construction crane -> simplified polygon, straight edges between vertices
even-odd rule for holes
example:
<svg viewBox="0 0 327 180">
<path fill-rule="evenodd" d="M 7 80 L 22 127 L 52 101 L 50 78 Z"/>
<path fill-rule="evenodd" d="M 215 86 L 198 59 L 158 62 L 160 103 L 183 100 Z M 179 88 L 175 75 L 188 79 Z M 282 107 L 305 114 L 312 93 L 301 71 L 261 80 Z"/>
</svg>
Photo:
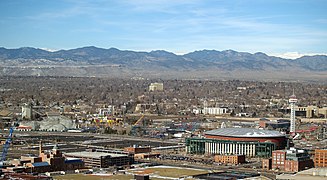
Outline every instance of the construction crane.
<svg viewBox="0 0 327 180">
<path fill-rule="evenodd" d="M 139 136 L 143 134 L 144 132 L 143 127 L 142 129 L 143 124 L 142 126 L 141 123 L 145 115 L 144 114 L 132 125 L 132 129 L 131 130 L 130 135 L 135 136 Z"/>
<path fill-rule="evenodd" d="M 12 141 L 12 136 L 14 129 L 12 126 L 9 131 L 9 134 L 7 139 L 6 140 L 5 144 L 3 145 L 3 149 L 1 158 L 0 163 L 5 161 L 6 160 L 6 156 L 10 145 Z"/>
<path fill-rule="evenodd" d="M 15 127 L 19 126 L 18 122 L 15 122 L 14 125 L 15 126 L 10 128 L 9 130 L 9 134 L 4 145 L 3 144 L 3 148 L 2 155 L 0 161 L 0 166 L 3 166 L 4 162 L 6 159 L 6 158 L 10 144 L 12 143 L 12 138 L 14 130 L 14 128 Z"/>
<path fill-rule="evenodd" d="M 134 126 L 139 125 L 139 124 L 143 119 L 145 115 L 143 114 L 134 124 Z"/>
</svg>

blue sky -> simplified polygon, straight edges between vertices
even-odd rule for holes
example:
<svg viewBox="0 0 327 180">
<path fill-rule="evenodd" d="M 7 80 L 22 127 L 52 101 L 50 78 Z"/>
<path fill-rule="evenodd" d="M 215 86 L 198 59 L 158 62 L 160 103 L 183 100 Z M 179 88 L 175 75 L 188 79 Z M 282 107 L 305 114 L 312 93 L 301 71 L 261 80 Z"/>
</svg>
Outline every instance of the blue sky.
<svg viewBox="0 0 327 180">
<path fill-rule="evenodd" d="M 14 48 L 30 46 L 40 48 L 57 49 L 67 49 L 88 46 L 95 46 L 105 48 L 114 47 L 125 50 L 148 51 L 160 49 L 182 54 L 196 50 L 209 49 L 223 50 L 230 49 L 251 52 L 263 52 L 275 55 L 281 55 L 286 53 L 301 54 L 327 54 L 327 1 L 322 0 L 183 0 L 44 0 L 0 0 L 0 46 L 8 48 Z"/>
</svg>

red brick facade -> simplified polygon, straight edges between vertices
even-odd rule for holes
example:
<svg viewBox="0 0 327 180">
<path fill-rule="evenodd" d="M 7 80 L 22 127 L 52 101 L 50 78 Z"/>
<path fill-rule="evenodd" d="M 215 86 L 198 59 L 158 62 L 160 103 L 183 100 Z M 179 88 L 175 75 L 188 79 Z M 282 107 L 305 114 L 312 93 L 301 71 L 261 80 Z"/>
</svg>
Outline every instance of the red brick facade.
<svg viewBox="0 0 327 180">
<path fill-rule="evenodd" d="M 236 164 L 245 163 L 245 155 L 215 155 L 214 159 L 215 161 L 215 162 L 227 164 L 229 163 L 232 164 Z"/>
<path fill-rule="evenodd" d="M 127 152 L 134 154 L 143 153 L 147 153 L 151 152 L 151 147 L 126 147 L 125 146 L 124 151 Z"/>
<path fill-rule="evenodd" d="M 294 160 L 287 160 L 286 157 L 287 152 L 282 150 L 272 151 L 272 169 L 277 170 L 289 172 L 298 172 L 302 170 L 305 170 L 307 166 L 308 168 L 313 167 L 313 162 L 311 159 L 301 160 L 302 161 Z"/>
<path fill-rule="evenodd" d="M 327 149 L 317 149 L 315 150 L 315 154 L 314 163 L 316 168 L 319 167 L 327 167 Z"/>
<path fill-rule="evenodd" d="M 263 159 L 262 162 L 262 166 L 263 170 L 268 170 L 272 169 L 272 159 L 270 158 L 268 159 Z"/>
<path fill-rule="evenodd" d="M 272 154 L 272 169 L 274 169 L 284 171 L 285 169 L 286 152 L 287 151 L 273 151 Z"/>
</svg>

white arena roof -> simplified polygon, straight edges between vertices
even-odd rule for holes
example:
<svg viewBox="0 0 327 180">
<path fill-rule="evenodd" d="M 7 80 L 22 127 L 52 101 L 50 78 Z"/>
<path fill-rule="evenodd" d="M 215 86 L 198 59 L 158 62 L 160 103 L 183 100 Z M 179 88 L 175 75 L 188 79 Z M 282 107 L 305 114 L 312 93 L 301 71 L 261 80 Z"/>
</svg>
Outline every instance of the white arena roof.
<svg viewBox="0 0 327 180">
<path fill-rule="evenodd" d="M 284 137 L 285 135 L 277 131 L 266 130 L 249 128 L 219 128 L 221 129 L 217 129 L 205 132 L 205 135 L 221 136 L 238 137 Z"/>
</svg>

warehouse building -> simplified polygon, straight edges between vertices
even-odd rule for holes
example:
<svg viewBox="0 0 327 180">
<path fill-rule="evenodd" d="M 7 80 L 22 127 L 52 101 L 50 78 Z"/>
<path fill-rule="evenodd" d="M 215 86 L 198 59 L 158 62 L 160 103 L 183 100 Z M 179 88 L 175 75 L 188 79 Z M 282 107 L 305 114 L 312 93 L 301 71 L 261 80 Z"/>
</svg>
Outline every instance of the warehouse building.
<svg viewBox="0 0 327 180">
<path fill-rule="evenodd" d="M 108 152 L 87 151 L 82 151 L 84 152 L 79 152 L 65 153 L 65 156 L 71 158 L 79 158 L 83 160 L 85 164 L 85 166 L 90 167 L 107 168 L 111 166 L 121 166 L 130 165 L 131 163 L 131 159 L 128 154 L 106 153 Z"/>
<path fill-rule="evenodd" d="M 274 120 L 270 120 L 263 118 L 264 119 L 260 119 L 259 123 L 259 127 L 261 128 L 268 129 L 280 129 L 285 131 L 289 131 L 290 125 L 290 120 L 282 119 Z"/>
<path fill-rule="evenodd" d="M 143 147 L 134 145 L 133 147 L 126 147 L 125 146 L 124 151 L 127 152 L 134 154 L 145 153 L 150 153 L 151 151 L 151 147 L 149 146 L 145 146 Z"/>
</svg>

